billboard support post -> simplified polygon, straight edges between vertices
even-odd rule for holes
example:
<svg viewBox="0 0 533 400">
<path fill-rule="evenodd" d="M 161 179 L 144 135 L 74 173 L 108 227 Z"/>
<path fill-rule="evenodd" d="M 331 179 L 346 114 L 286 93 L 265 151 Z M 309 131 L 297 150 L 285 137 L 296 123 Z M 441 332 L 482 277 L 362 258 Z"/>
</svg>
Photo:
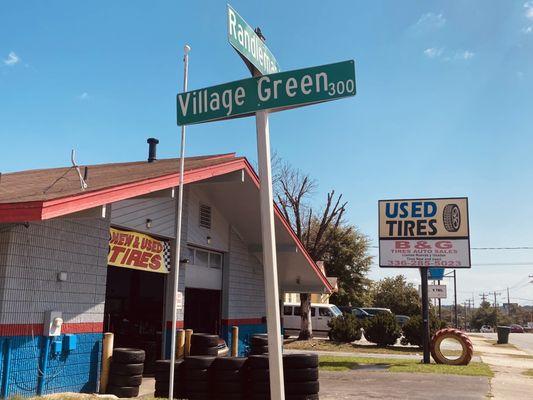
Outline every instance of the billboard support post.
<svg viewBox="0 0 533 400">
<path fill-rule="evenodd" d="M 457 295 L 456 276 L 456 271 L 454 268 L 454 273 L 453 277 L 454 281 L 454 318 L 454 323 L 456 330 L 458 327 L 458 314 L 457 299 Z"/>
<path fill-rule="evenodd" d="M 421 278 L 421 291 L 422 309 L 423 331 L 423 364 L 429 364 L 430 362 L 429 336 L 430 336 L 429 324 L 428 283 L 428 268 L 420 268 Z"/>
<path fill-rule="evenodd" d="M 442 318 L 442 313 L 441 302 L 441 298 L 438 298 L 438 304 L 439 320 L 443 319 Z M 437 282 L 440 287 L 441 282 L 439 279 L 438 282 Z"/>
</svg>

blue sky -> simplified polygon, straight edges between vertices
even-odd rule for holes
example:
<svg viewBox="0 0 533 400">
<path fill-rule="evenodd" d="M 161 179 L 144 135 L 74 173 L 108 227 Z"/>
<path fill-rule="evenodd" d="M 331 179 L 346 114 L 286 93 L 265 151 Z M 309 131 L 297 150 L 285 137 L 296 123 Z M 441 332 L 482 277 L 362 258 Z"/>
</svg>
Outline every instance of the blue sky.
<svg viewBox="0 0 533 400">
<path fill-rule="evenodd" d="M 377 200 L 387 198 L 469 196 L 470 205 L 472 247 L 533 246 L 533 158 L 533 1 L 339 1 L 335 2 L 231 1 L 231 5 L 252 25 L 261 27 L 283 71 L 351 59 L 356 59 L 357 97 L 271 115 L 271 144 L 280 156 L 318 180 L 317 202 L 332 188 L 349 201 L 348 218 L 377 244 Z M 146 137 L 160 138 L 159 157 L 174 157 L 178 152 L 178 129 L 175 123 L 175 94 L 181 90 L 183 44 L 191 44 L 189 88 L 194 89 L 247 77 L 247 70 L 226 40 L 225 1 L 127 1 L 3 1 L 0 5 L 0 172 L 67 165 L 71 147 L 76 149 L 81 164 L 137 160 L 146 158 Z M 526 282 L 533 271 L 533 250 L 472 250 L 473 269 L 459 272 L 459 300 L 486 292 L 511 287 L 511 300 L 533 305 L 533 285 Z M 192 126 L 188 130 L 187 155 L 232 152 L 256 160 L 255 121 L 251 118 Z M 374 279 L 398 272 L 375 267 L 370 274 Z M 412 282 L 419 282 L 418 271 L 401 269 Z"/>
</svg>

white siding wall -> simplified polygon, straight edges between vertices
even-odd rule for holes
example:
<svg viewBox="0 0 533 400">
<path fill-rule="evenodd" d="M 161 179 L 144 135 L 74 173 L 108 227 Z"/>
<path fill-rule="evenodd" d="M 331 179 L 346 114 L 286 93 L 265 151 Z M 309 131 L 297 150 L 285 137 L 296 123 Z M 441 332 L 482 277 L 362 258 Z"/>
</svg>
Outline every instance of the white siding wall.
<svg viewBox="0 0 533 400">
<path fill-rule="evenodd" d="M 230 240 L 230 250 L 226 259 L 229 263 L 224 270 L 223 319 L 234 319 L 257 318 L 266 316 L 263 274 L 263 269 L 262 265 L 256 257 L 248 251 L 248 247 L 234 229 L 229 230 Z"/>
<path fill-rule="evenodd" d="M 187 238 L 188 242 L 200 246 L 210 248 L 214 250 L 224 251 L 228 251 L 229 247 L 229 224 L 220 212 L 216 209 L 216 205 L 211 202 L 205 195 L 201 189 L 197 187 L 192 187 L 189 192 L 189 196 L 188 203 L 189 207 L 188 212 L 188 234 Z M 201 203 L 212 207 L 212 221 L 211 230 L 199 226 L 199 207 Z M 207 236 L 211 236 L 211 243 L 207 244 Z"/>
<path fill-rule="evenodd" d="M 171 238 L 175 238 L 175 214 L 176 200 L 169 197 L 167 198 L 154 198 L 130 199 L 117 202 L 111 205 L 111 224 L 141 232 Z M 146 229 L 146 219 L 152 219 L 152 228 Z"/>
<path fill-rule="evenodd" d="M 109 220 L 95 219 L 55 219 L 31 224 L 27 227 L 21 224 L 13 225 L 7 234 L 0 235 L 0 283 L 2 288 L 0 306 L 0 323 L 5 324 L 43 323 L 45 311 L 54 310 L 63 311 L 63 318 L 67 323 L 92 322 L 101 323 L 103 318 L 106 284 Z M 67 272 L 68 278 L 66 282 L 59 282 L 56 275 L 61 271 Z"/>
</svg>

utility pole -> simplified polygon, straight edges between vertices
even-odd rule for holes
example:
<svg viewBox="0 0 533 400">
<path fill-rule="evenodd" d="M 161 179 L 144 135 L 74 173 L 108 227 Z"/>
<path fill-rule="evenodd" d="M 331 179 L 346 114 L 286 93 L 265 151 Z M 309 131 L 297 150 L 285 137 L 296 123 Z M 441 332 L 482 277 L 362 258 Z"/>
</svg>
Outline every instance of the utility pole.
<svg viewBox="0 0 533 400">
<path fill-rule="evenodd" d="M 480 295 L 478 295 L 482 298 L 482 302 L 486 302 L 486 300 L 487 294 L 485 294 L 484 292 Z"/>
<path fill-rule="evenodd" d="M 510 300 L 509 287 L 507 287 L 507 314 L 510 315 Z"/>
<path fill-rule="evenodd" d="M 442 318 L 441 307 L 441 299 L 439 296 L 438 301 L 438 310 L 439 320 L 443 319 Z M 437 280 L 439 287 L 441 283 L 441 282 L 439 279 L 438 282 Z"/>
<path fill-rule="evenodd" d="M 455 274 L 453 275 L 454 281 L 454 304 L 455 322 L 455 328 L 458 328 L 458 316 L 457 299 L 457 295 L 456 276 L 456 272 L 455 268 L 453 272 Z"/>
<path fill-rule="evenodd" d="M 492 294 L 494 297 L 494 303 L 493 305 L 496 310 L 498 307 L 497 300 L 497 296 L 499 296 L 502 294 L 495 291 L 493 292 L 489 292 L 489 296 L 490 295 Z"/>
<path fill-rule="evenodd" d="M 465 332 L 467 329 L 467 316 L 470 311 L 471 303 L 472 305 L 471 299 L 469 299 L 465 301 Z M 468 309 L 466 308 L 468 305 Z"/>
</svg>

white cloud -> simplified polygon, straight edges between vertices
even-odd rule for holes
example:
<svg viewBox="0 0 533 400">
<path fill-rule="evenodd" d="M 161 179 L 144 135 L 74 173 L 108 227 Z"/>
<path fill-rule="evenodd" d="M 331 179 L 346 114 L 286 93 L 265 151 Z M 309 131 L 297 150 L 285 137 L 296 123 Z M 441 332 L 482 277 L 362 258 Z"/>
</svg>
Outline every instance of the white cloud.
<svg viewBox="0 0 533 400">
<path fill-rule="evenodd" d="M 525 9 L 525 15 L 527 19 L 533 20 L 533 1 L 527 1 L 523 6 Z"/>
<path fill-rule="evenodd" d="M 424 50 L 424 55 L 425 55 L 429 58 L 437 58 L 441 56 L 443 52 L 443 49 L 437 48 L 428 48 Z"/>
<path fill-rule="evenodd" d="M 532 26 L 524 27 L 522 30 L 522 32 L 526 34 L 530 34 L 533 33 L 533 24 Z"/>
<path fill-rule="evenodd" d="M 459 59 L 468 60 L 474 57 L 475 54 L 473 52 L 466 50 L 465 51 L 457 52 L 456 54 L 456 58 Z"/>
<path fill-rule="evenodd" d="M 87 100 L 90 98 L 89 94 L 87 92 L 83 92 L 82 94 L 78 96 L 78 99 L 82 101 Z"/>
<path fill-rule="evenodd" d="M 11 51 L 8 55 L 6 59 L 3 60 L 4 64 L 8 66 L 13 66 L 21 61 L 20 58 L 15 52 Z"/>
<path fill-rule="evenodd" d="M 437 14 L 430 12 L 429 13 L 423 14 L 416 23 L 415 26 L 419 28 L 427 28 L 438 29 L 443 27 L 446 23 L 446 19 L 442 13 Z"/>
</svg>

